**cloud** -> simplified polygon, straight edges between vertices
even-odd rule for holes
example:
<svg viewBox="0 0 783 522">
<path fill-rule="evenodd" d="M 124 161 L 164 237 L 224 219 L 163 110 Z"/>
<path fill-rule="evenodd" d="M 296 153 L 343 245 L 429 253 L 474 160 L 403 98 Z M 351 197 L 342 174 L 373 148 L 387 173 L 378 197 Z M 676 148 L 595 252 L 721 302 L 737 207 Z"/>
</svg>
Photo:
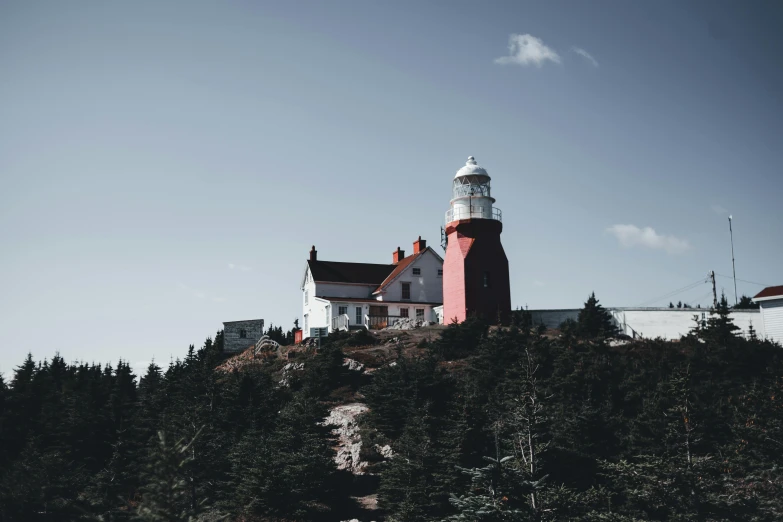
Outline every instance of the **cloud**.
<svg viewBox="0 0 783 522">
<path fill-rule="evenodd" d="M 664 250 L 670 254 L 680 254 L 690 249 L 690 244 L 686 240 L 671 236 L 666 236 L 658 234 L 654 229 L 647 227 L 641 229 L 633 225 L 627 225 L 619 224 L 608 227 L 607 231 L 614 235 L 623 247 L 628 248 L 639 246 L 646 248 Z"/>
<path fill-rule="evenodd" d="M 222 297 L 213 297 L 212 300 L 219 303 L 226 302 L 227 300 L 226 298 Z"/>
<path fill-rule="evenodd" d="M 233 263 L 229 263 L 228 266 L 229 269 L 233 270 L 235 269 L 243 271 L 249 271 L 252 269 L 248 266 L 244 265 L 237 265 Z"/>
<path fill-rule="evenodd" d="M 572 47 L 573 52 L 583 57 L 590 62 L 591 62 L 594 67 L 598 67 L 599 65 L 596 59 L 584 49 L 576 47 Z"/>
<path fill-rule="evenodd" d="M 717 204 L 712 204 L 710 207 L 714 213 L 718 214 L 719 215 L 723 215 L 728 214 L 728 210 L 721 206 Z"/>
<path fill-rule="evenodd" d="M 518 34 L 511 34 L 509 38 L 509 55 L 501 57 L 495 59 L 494 62 L 501 65 L 514 64 L 525 66 L 533 64 L 540 68 L 544 62 L 549 61 L 556 63 L 560 63 L 560 57 L 555 51 L 544 44 L 542 40 L 529 34 L 520 35 Z"/>
<path fill-rule="evenodd" d="M 533 284 L 534 287 L 544 287 L 545 285 L 545 283 L 539 280 L 533 280 L 532 284 Z"/>
</svg>

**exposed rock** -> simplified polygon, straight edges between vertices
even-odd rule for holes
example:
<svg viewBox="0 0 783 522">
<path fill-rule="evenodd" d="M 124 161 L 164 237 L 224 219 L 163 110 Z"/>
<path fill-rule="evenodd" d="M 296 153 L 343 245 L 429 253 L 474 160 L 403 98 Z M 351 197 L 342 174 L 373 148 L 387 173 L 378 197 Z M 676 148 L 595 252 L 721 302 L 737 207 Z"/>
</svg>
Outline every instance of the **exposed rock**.
<svg viewBox="0 0 783 522">
<path fill-rule="evenodd" d="M 422 327 L 431 325 L 435 323 L 421 319 L 409 318 L 401 318 L 399 321 L 392 325 L 385 328 L 385 330 L 410 330 Z"/>
<path fill-rule="evenodd" d="M 349 370 L 354 371 L 363 372 L 365 365 L 353 359 L 349 358 L 344 358 L 343 366 L 347 367 Z"/>
<path fill-rule="evenodd" d="M 394 453 L 390 445 L 386 445 L 382 446 L 375 444 L 375 449 L 377 453 L 386 459 L 390 459 L 394 457 Z"/>
<path fill-rule="evenodd" d="M 360 460 L 361 440 L 356 422 L 357 417 L 369 409 L 366 405 L 359 403 L 354 403 L 333 407 L 328 416 L 322 424 L 336 426 L 331 432 L 337 436 L 337 450 L 335 462 L 339 470 L 347 470 L 356 475 L 362 475 L 368 463 Z"/>
</svg>

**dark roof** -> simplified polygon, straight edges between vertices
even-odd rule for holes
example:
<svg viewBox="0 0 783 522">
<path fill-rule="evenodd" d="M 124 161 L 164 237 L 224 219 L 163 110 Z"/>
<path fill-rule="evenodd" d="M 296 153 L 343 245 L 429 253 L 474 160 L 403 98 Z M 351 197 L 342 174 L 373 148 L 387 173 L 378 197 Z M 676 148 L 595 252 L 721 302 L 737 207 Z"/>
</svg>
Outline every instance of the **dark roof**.
<svg viewBox="0 0 783 522">
<path fill-rule="evenodd" d="M 406 257 L 393 266 L 393 271 L 380 283 L 378 287 L 373 293 L 377 293 L 383 290 L 386 285 L 392 281 L 407 267 L 416 259 L 422 255 L 427 250 L 425 249 L 416 254 Z"/>
<path fill-rule="evenodd" d="M 772 297 L 776 297 L 778 296 L 783 297 L 783 286 L 771 286 L 773 287 L 768 287 L 764 289 L 756 295 L 755 295 L 753 299 L 767 298 Z"/>
<path fill-rule="evenodd" d="M 308 265 L 313 278 L 316 282 L 355 283 L 373 285 L 379 285 L 386 279 L 388 275 L 394 271 L 396 265 L 392 264 L 381 264 L 359 263 L 324 261 L 313 261 L 309 260 Z"/>
</svg>

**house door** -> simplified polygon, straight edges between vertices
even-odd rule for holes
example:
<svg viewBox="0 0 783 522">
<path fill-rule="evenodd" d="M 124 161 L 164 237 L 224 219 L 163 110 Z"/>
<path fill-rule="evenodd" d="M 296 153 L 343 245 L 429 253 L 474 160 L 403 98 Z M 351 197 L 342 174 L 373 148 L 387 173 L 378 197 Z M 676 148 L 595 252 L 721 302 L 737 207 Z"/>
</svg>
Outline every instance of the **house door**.
<svg viewBox="0 0 783 522">
<path fill-rule="evenodd" d="M 388 306 L 378 306 L 370 305 L 370 309 L 369 313 L 370 319 L 370 324 L 371 328 L 379 329 L 387 327 Z"/>
</svg>

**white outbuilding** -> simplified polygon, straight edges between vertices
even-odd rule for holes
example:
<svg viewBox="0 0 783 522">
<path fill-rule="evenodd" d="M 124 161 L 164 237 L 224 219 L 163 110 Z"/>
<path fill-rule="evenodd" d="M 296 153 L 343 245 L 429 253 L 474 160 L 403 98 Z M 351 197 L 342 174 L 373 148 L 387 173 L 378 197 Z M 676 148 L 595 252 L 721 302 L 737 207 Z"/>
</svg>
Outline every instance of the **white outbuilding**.
<svg viewBox="0 0 783 522">
<path fill-rule="evenodd" d="M 753 298 L 753 301 L 760 305 L 761 315 L 765 336 L 768 339 L 783 344 L 783 286 L 773 286 L 764 289 Z"/>
</svg>

